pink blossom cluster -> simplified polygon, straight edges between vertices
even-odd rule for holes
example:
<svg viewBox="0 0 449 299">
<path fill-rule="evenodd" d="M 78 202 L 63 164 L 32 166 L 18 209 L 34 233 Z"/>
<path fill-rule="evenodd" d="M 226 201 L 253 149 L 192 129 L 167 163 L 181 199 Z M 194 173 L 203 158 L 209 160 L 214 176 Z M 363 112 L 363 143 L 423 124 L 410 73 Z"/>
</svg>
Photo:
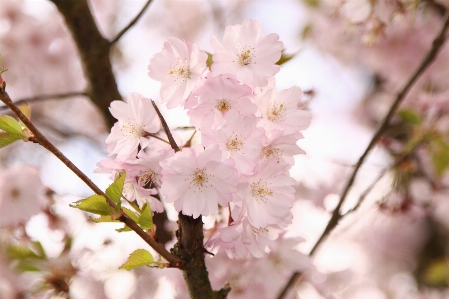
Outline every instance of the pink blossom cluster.
<svg viewBox="0 0 449 299">
<path fill-rule="evenodd" d="M 214 246 L 223 246 L 230 256 L 238 258 L 261 257 L 292 217 L 290 210 L 295 198 L 293 185 L 297 183 L 289 174 L 294 155 L 304 153 L 295 143 L 302 137 L 300 131 L 306 129 L 310 122 L 310 113 L 302 109 L 301 100 L 304 94 L 298 86 L 278 91 L 273 77 L 281 68 L 275 63 L 280 59 L 283 46 L 277 34 L 262 35 L 260 22 L 247 19 L 240 25 L 228 26 L 221 41 L 215 37 L 211 39 L 213 63 L 208 67 L 208 54 L 200 50 L 196 43 L 173 37 L 167 38 L 162 50 L 149 61 L 149 77 L 161 82 L 160 99 L 169 108 L 180 106 L 185 108 L 196 131 L 201 133 L 201 142 L 191 147 L 184 146 L 179 152 L 154 147 L 150 141 L 159 130 L 160 125 L 151 101 L 136 93 L 129 95 L 126 102 L 112 102 L 110 112 L 118 120 L 106 141 L 110 155 L 117 155 L 114 161 L 103 161 L 99 163 L 100 169 L 107 172 L 126 171 L 127 177 L 123 195 L 130 201 L 135 200 L 141 205 L 148 201 L 154 212 L 161 212 L 164 206 L 153 196 L 159 193 L 167 203 L 173 203 L 177 211 L 195 218 L 220 213 L 222 208 L 230 211 L 229 220 L 225 227 L 220 227 L 209 243 Z"/>
</svg>

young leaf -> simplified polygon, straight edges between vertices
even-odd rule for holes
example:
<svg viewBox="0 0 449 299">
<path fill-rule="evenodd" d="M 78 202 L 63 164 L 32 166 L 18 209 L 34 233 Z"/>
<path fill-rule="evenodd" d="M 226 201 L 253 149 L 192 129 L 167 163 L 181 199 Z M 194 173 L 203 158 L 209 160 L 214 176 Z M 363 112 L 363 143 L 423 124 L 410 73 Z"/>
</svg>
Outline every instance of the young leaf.
<svg viewBox="0 0 449 299">
<path fill-rule="evenodd" d="M 397 113 L 401 119 L 405 122 L 415 125 L 418 125 L 422 123 L 422 117 L 413 110 L 411 109 L 404 109 L 397 112 Z"/>
<path fill-rule="evenodd" d="M 133 220 L 137 223 L 139 223 L 139 217 L 136 213 L 131 210 L 126 208 L 122 208 L 123 212 Z"/>
<path fill-rule="evenodd" d="M 96 223 L 111 222 L 120 222 L 119 220 L 115 220 L 109 215 L 103 215 L 98 218 L 90 217 L 91 220 Z"/>
<path fill-rule="evenodd" d="M 433 140 L 432 139 L 431 148 L 431 157 L 433 165 L 438 176 L 440 176 L 448 169 L 449 165 L 449 147 L 443 138 L 444 137 L 440 137 Z"/>
<path fill-rule="evenodd" d="M 23 104 L 25 105 L 21 105 L 18 107 L 23 114 L 30 120 L 31 118 L 31 107 L 27 104 Z M 26 127 L 24 123 L 23 122 L 19 120 L 19 124 L 20 124 L 22 128 L 24 128 Z"/>
<path fill-rule="evenodd" d="M 212 53 L 206 52 L 208 56 L 206 63 L 208 68 L 210 68 L 213 63 L 212 57 L 214 56 L 211 54 Z"/>
<path fill-rule="evenodd" d="M 133 252 L 129 255 L 128 260 L 119 268 L 121 269 L 130 270 L 141 266 L 145 266 L 154 263 L 154 259 L 150 252 L 146 250 L 142 249 L 138 249 Z"/>
<path fill-rule="evenodd" d="M 17 121 L 12 117 L 7 115 L 3 115 L 1 116 L 0 117 L 0 129 L 6 132 L 16 135 L 21 135 L 23 139 L 27 135 L 23 133 L 20 125 L 18 121 Z"/>
<path fill-rule="evenodd" d="M 283 50 L 280 58 L 278 62 L 275 63 L 278 65 L 282 65 L 287 62 L 289 61 L 296 56 L 296 52 L 295 54 L 290 54 L 288 55 L 284 53 L 284 52 Z"/>
<path fill-rule="evenodd" d="M 139 224 L 141 225 L 142 229 L 151 229 L 153 228 L 153 224 L 152 213 L 150 206 L 147 204 L 145 204 L 142 210 L 142 213 L 139 220 Z"/>
<path fill-rule="evenodd" d="M 6 147 L 6 146 L 11 144 L 19 140 L 23 139 L 23 136 L 21 135 L 12 134 L 5 132 L 0 132 L 0 148 Z"/>
<path fill-rule="evenodd" d="M 131 210 L 123 207 L 122 210 L 124 213 L 125 214 L 134 221 L 134 222 L 139 223 L 139 215 L 138 215 Z M 115 230 L 118 232 L 124 232 L 133 231 L 126 225 L 123 226 L 125 227 L 118 229 Z"/>
<path fill-rule="evenodd" d="M 132 231 L 130 227 L 129 229 L 129 227 L 125 225 L 123 228 L 117 229 L 115 230 L 118 232 L 125 232 Z"/>
<path fill-rule="evenodd" d="M 41 257 L 28 247 L 26 246 L 10 246 L 7 250 L 7 254 L 10 259 L 26 259 L 33 258 L 40 259 Z"/>
<path fill-rule="evenodd" d="M 110 199 L 116 203 L 118 204 L 122 201 L 120 201 L 124 184 L 125 176 L 126 178 L 126 174 L 125 172 L 121 172 L 112 184 L 107 188 L 105 192 L 109 199 Z"/>
<path fill-rule="evenodd" d="M 92 213 L 102 215 L 111 215 L 115 213 L 115 211 L 106 201 L 105 197 L 104 197 L 100 195 L 94 195 L 85 199 L 77 201 L 69 205 L 71 206 L 71 207 L 80 209 L 81 210 Z"/>
</svg>

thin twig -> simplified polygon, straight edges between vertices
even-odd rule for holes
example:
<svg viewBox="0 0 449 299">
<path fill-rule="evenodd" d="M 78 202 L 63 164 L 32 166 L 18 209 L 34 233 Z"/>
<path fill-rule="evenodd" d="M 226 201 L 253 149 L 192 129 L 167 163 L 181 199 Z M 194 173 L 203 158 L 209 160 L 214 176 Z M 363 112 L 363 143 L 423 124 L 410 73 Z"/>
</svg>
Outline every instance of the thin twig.
<svg viewBox="0 0 449 299">
<path fill-rule="evenodd" d="M 43 95 L 36 96 L 20 99 L 14 102 L 16 106 L 28 103 L 46 100 L 53 99 L 64 99 L 79 96 L 88 96 L 87 92 L 83 91 L 79 91 L 81 92 L 71 92 L 55 94 Z M 6 106 L 1 106 L 0 109 L 10 109 Z"/>
<path fill-rule="evenodd" d="M 449 24 L 449 14 L 446 14 L 443 25 L 438 35 L 433 42 L 431 48 L 417 69 L 410 78 L 405 85 L 397 95 L 392 105 L 377 131 L 375 133 L 365 151 L 359 159 L 340 197 L 340 199 L 330 218 L 326 227 L 312 249 L 309 253 L 309 256 L 313 256 L 319 246 L 337 225 L 343 216 L 340 212 L 341 207 L 346 199 L 347 195 L 353 184 L 356 176 L 360 168 L 371 150 L 388 128 L 391 120 L 395 114 L 398 107 L 412 86 L 416 81 L 435 59 L 442 47 L 446 39 L 446 35 Z M 277 298 L 280 299 L 284 298 L 289 290 L 295 285 L 300 273 L 295 272 L 283 289 Z"/>
<path fill-rule="evenodd" d="M 134 24 L 139 20 L 144 13 L 147 8 L 152 1 L 153 0 L 148 0 L 147 2 L 141 10 L 131 22 L 118 33 L 110 42 L 110 46 L 111 46 L 117 42 Z"/>
<path fill-rule="evenodd" d="M 168 144 L 170 144 L 170 142 L 156 135 L 151 133 L 145 132 L 144 136 L 142 137 L 148 137 L 146 136 L 154 138 Z"/>
<path fill-rule="evenodd" d="M 104 196 L 111 207 L 115 208 L 116 204 L 104 194 L 104 192 L 97 186 L 79 169 L 61 152 L 39 131 L 11 100 L 8 94 L 4 90 L 0 90 L 0 100 L 7 105 L 26 126 L 34 135 L 34 137 L 30 137 L 30 141 L 33 141 L 39 144 L 48 150 L 62 162 L 71 170 L 88 186 L 97 194 Z M 167 260 L 174 267 L 179 267 L 181 264 L 181 260 L 167 251 L 163 245 L 158 243 L 139 227 L 137 223 L 127 216 L 126 214 L 122 213 L 122 215 L 117 219 L 124 223 L 134 231 L 157 252 Z"/>
<path fill-rule="evenodd" d="M 162 125 L 163 129 L 166 134 L 170 144 L 172 148 L 176 152 L 180 151 L 180 150 L 174 139 L 166 122 L 160 111 L 153 100 L 152 99 L 152 104 L 157 113 Z"/>
<path fill-rule="evenodd" d="M 385 169 L 381 171 L 377 177 L 364 191 L 360 196 L 356 204 L 353 208 L 349 210 L 344 214 L 341 216 L 344 217 L 350 213 L 355 212 L 361 205 L 365 199 L 369 194 L 375 186 L 383 177 L 387 172 L 387 169 Z"/>
</svg>

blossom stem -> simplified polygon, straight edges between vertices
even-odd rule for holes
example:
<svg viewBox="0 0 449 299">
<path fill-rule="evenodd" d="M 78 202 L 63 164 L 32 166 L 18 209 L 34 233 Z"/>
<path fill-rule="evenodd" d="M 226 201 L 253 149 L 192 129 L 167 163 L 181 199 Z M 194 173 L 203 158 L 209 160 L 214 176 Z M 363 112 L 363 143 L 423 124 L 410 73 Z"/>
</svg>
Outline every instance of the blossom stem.
<svg viewBox="0 0 449 299">
<path fill-rule="evenodd" d="M 8 106 L 11 110 L 26 126 L 34 135 L 34 137 L 30 137 L 31 141 L 38 143 L 49 151 L 54 155 L 79 177 L 83 182 L 93 190 L 96 194 L 104 196 L 111 207 L 115 208 L 116 204 L 106 196 L 104 192 L 97 186 L 76 166 L 61 152 L 42 134 L 11 100 L 7 92 L 3 88 L 0 91 L 0 100 Z M 135 222 L 125 214 L 122 214 L 118 219 L 138 234 L 141 238 L 170 263 L 172 267 L 180 267 L 182 263 L 181 259 L 168 252 L 163 245 L 158 243 L 143 230 L 139 227 L 137 223 Z"/>
<path fill-rule="evenodd" d="M 362 155 L 359 159 L 341 194 L 340 199 L 329 220 L 326 227 L 309 253 L 309 256 L 313 256 L 321 244 L 333 230 L 337 226 L 339 222 L 346 214 L 341 214 L 340 210 L 355 180 L 357 173 L 365 161 L 366 158 L 381 137 L 389 127 L 391 119 L 392 119 L 401 103 L 406 96 L 413 85 L 417 80 L 435 59 L 446 41 L 449 24 L 449 13 L 446 13 L 443 25 L 438 35 L 434 40 L 431 48 L 422 61 L 417 69 L 412 75 L 397 95 L 394 101 L 379 127 L 373 136 L 370 142 Z M 295 286 L 301 275 L 299 272 L 295 272 L 282 290 L 277 298 L 280 299 L 285 298 L 289 290 Z"/>
<path fill-rule="evenodd" d="M 148 136 L 159 140 L 165 143 L 170 144 L 170 142 L 161 138 L 154 134 L 147 132 L 144 133 L 146 134 L 142 137 L 146 137 Z"/>
<path fill-rule="evenodd" d="M 172 148 L 176 152 L 180 151 L 180 150 L 174 139 L 166 122 L 160 111 L 157 106 L 153 100 L 151 100 L 153 106 L 156 111 L 158 116 L 160 120 L 165 133 L 166 133 L 167 137 Z"/>
</svg>

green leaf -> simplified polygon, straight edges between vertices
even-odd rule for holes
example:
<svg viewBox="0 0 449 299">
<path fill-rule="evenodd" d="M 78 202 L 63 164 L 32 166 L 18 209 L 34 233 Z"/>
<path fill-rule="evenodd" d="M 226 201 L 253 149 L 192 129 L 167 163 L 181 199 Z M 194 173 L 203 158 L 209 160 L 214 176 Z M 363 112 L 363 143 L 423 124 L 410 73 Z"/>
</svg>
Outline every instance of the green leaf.
<svg viewBox="0 0 449 299">
<path fill-rule="evenodd" d="M 153 228 L 153 224 L 152 213 L 150 206 L 146 203 L 143 208 L 142 211 L 142 213 L 139 219 L 139 222 L 137 222 L 141 225 L 142 229 L 151 229 Z"/>
<path fill-rule="evenodd" d="M 115 202 L 117 204 L 121 203 L 121 198 L 126 174 L 125 172 L 121 172 L 116 178 L 114 182 L 107 188 L 105 192 L 108 198 Z"/>
<path fill-rule="evenodd" d="M 138 215 L 134 212 L 131 210 L 126 208 L 122 208 L 123 212 L 130 218 L 134 221 L 134 222 L 139 223 L 139 215 Z M 119 229 L 116 229 L 117 232 L 124 232 L 133 231 L 128 226 L 124 225 L 124 227 Z"/>
<path fill-rule="evenodd" d="M 430 145 L 431 149 L 431 157 L 433 165 L 438 176 L 440 176 L 448 169 L 449 165 L 449 147 L 441 135 L 439 138 L 433 139 Z"/>
<path fill-rule="evenodd" d="M 28 247 L 24 246 L 10 246 L 7 250 L 7 254 L 10 259 L 19 259 L 19 260 L 31 258 L 42 258 L 39 256 L 32 250 Z"/>
<path fill-rule="evenodd" d="M 206 63 L 209 69 L 210 68 L 211 68 L 212 63 L 213 65 L 213 61 L 212 59 L 213 55 L 211 53 L 207 52 L 206 52 L 208 56 Z"/>
<path fill-rule="evenodd" d="M 279 60 L 276 64 L 279 65 L 281 65 L 289 61 L 296 56 L 297 53 L 293 54 L 287 55 L 283 52 L 285 51 L 283 49 L 282 52 L 281 56 Z"/>
<path fill-rule="evenodd" d="M 417 125 L 421 124 L 423 120 L 422 117 L 413 110 L 411 109 L 404 109 L 397 112 L 397 113 L 402 120 L 407 123 L 414 124 L 412 125 Z"/>
<path fill-rule="evenodd" d="M 301 39 L 304 40 L 309 37 L 312 31 L 312 26 L 313 25 L 309 24 L 305 26 L 301 32 Z"/>
<path fill-rule="evenodd" d="M 12 134 L 5 132 L 0 132 L 0 148 L 6 147 L 7 146 L 19 140 L 21 140 L 25 137 L 21 135 Z"/>
<path fill-rule="evenodd" d="M 23 133 L 20 125 L 18 121 L 17 121 L 12 117 L 7 115 L 3 115 L 1 116 L 0 117 L 0 129 L 6 132 L 16 135 L 21 135 L 23 139 L 27 135 Z"/>
<path fill-rule="evenodd" d="M 308 6 L 314 8 L 318 8 L 320 4 L 320 0 L 303 0 L 304 3 Z"/>
<path fill-rule="evenodd" d="M 39 257 L 46 258 L 46 254 L 44 249 L 42 245 L 39 241 L 35 241 L 34 243 L 33 241 L 33 248 L 34 248 L 36 252 Z"/>
<path fill-rule="evenodd" d="M 437 260 L 432 262 L 425 270 L 423 277 L 424 282 L 428 285 L 435 286 L 445 286 L 449 277 L 449 273 L 447 263 L 444 259 L 440 259 L 442 260 Z"/>
<path fill-rule="evenodd" d="M 133 220 L 137 223 L 139 223 L 139 215 L 138 215 L 134 212 L 131 210 L 126 208 L 122 208 L 123 212 Z"/>
<path fill-rule="evenodd" d="M 33 263 L 29 260 L 24 260 L 26 261 L 21 261 L 17 264 L 15 268 L 20 272 L 41 272 L 42 270 L 41 268 L 34 263 Z"/>
<path fill-rule="evenodd" d="M 130 227 L 129 229 L 129 227 L 125 225 L 123 228 L 117 229 L 115 230 L 118 232 L 127 232 L 132 231 Z"/>
<path fill-rule="evenodd" d="M 29 121 L 31 118 L 31 107 L 27 104 L 23 104 L 18 107 L 20 110 L 27 118 Z M 19 120 L 19 124 L 20 124 L 22 128 L 25 128 L 26 126 L 23 122 Z"/>
<path fill-rule="evenodd" d="M 139 267 L 148 265 L 152 263 L 154 263 L 154 259 L 150 252 L 146 250 L 142 249 L 138 249 L 133 252 L 129 255 L 128 260 L 119 268 L 121 269 L 130 270 Z"/>
<path fill-rule="evenodd" d="M 69 205 L 71 206 L 71 207 L 80 209 L 81 210 L 95 214 L 104 215 L 111 215 L 115 213 L 115 210 L 106 202 L 106 198 L 104 196 L 100 195 L 94 195 L 85 199 L 77 201 Z"/>
<path fill-rule="evenodd" d="M 103 215 L 98 218 L 90 217 L 91 220 L 96 223 L 113 222 L 120 222 L 119 220 L 111 219 L 113 218 L 109 215 Z"/>
</svg>

